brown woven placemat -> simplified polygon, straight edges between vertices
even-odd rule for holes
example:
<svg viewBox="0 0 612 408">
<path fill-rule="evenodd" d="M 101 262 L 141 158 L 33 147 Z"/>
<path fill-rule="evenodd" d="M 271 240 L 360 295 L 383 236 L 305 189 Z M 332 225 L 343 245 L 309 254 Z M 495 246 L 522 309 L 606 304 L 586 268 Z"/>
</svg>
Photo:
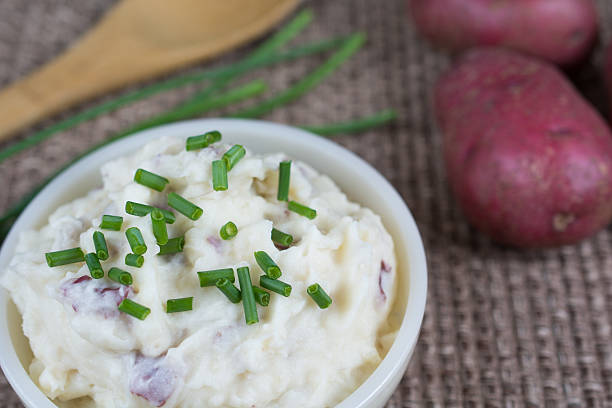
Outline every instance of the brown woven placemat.
<svg viewBox="0 0 612 408">
<path fill-rule="evenodd" d="M 401 118 L 389 127 L 359 135 L 339 137 L 338 142 L 362 156 L 382 172 L 400 192 L 412 210 L 425 241 L 430 271 L 428 306 L 418 347 L 405 377 L 388 404 L 389 408 L 420 406 L 477 406 L 506 407 L 539 406 L 612 406 L 612 235 L 609 229 L 580 245 L 545 251 L 518 251 L 497 247 L 467 225 L 448 192 L 440 152 L 441 139 L 430 112 L 430 91 L 436 78 L 449 62 L 445 55 L 430 48 L 415 33 L 405 10 L 405 0 L 324 0 L 311 2 L 318 18 L 299 41 L 308 41 L 357 30 L 368 32 L 369 45 L 321 87 L 298 102 L 271 115 L 266 119 L 293 124 L 315 124 L 369 114 L 385 107 L 396 107 Z M 88 1 L 52 0 L 1 0 L 0 5 L 0 87 L 16 79 L 53 57 L 94 23 L 114 0 Z M 193 88 L 161 95 L 79 126 L 0 165 L 1 212 L 72 156 L 134 122 L 173 105 Z M 321 61 L 316 58 L 259 72 L 250 78 L 262 77 L 275 89 L 281 89 Z M 596 71 L 592 66 L 578 70 L 574 75 L 590 96 L 602 97 Z M 603 40 L 611 38 L 612 6 L 609 0 L 599 0 Z M 0 408 L 22 406 L 0 373 Z M 229 62 L 249 51 L 247 47 L 223 58 L 214 64 Z M 601 46 L 592 59 L 595 65 L 601 60 Z"/>
</svg>

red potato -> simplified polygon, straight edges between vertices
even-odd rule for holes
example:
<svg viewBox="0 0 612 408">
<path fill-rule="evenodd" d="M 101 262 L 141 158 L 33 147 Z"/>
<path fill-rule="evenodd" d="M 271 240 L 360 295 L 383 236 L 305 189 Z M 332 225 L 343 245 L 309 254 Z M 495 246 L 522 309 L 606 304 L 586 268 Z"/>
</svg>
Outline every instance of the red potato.
<svg viewBox="0 0 612 408">
<path fill-rule="evenodd" d="M 597 17 L 593 0 L 409 0 L 411 11 L 417 26 L 423 35 L 438 45 L 453 50 L 462 50 L 476 46 L 505 46 L 561 64 L 571 64 L 581 59 L 590 49 L 597 34 Z"/>
<path fill-rule="evenodd" d="M 601 117 L 577 92 L 555 67 L 543 61 L 504 49 L 484 48 L 471 51 L 462 57 L 453 68 L 439 79 L 435 91 L 435 108 L 439 125 L 444 135 L 444 156 L 450 186 L 469 221 L 498 242 L 523 247 L 541 247 L 575 243 L 607 225 L 612 217 L 612 135 Z"/>
</svg>

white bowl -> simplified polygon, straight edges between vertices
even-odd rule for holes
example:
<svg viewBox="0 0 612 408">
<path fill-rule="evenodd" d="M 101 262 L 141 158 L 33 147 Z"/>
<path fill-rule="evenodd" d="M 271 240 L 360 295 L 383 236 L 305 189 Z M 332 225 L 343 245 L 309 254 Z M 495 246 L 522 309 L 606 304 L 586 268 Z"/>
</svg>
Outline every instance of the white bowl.
<svg viewBox="0 0 612 408">
<path fill-rule="evenodd" d="M 330 176 L 351 199 L 370 208 L 381 216 L 385 226 L 393 237 L 398 265 L 398 295 L 389 319 L 394 319 L 399 330 L 396 339 L 382 362 L 368 379 L 336 408 L 380 408 L 385 404 L 402 378 L 417 341 L 425 309 L 427 286 L 427 274 L 425 256 L 421 238 L 412 215 L 395 189 L 369 164 L 339 145 L 297 128 L 260 121 L 229 119 L 204 119 L 178 123 L 147 130 L 113 143 L 71 166 L 39 193 L 17 220 L 0 251 L 0 275 L 13 255 L 18 236 L 23 231 L 39 227 L 46 223 L 49 214 L 59 206 L 78 197 L 101 185 L 100 166 L 109 160 L 136 150 L 149 140 L 165 135 L 186 137 L 213 129 L 221 131 L 225 142 L 244 144 L 254 152 L 283 152 L 310 165 L 319 171 Z M 24 368 L 29 366 L 32 356 L 29 344 L 21 329 L 21 318 L 5 289 L 0 289 L 0 365 L 10 383 L 27 408 L 56 408 L 57 406 L 47 398 L 31 379 Z"/>
</svg>

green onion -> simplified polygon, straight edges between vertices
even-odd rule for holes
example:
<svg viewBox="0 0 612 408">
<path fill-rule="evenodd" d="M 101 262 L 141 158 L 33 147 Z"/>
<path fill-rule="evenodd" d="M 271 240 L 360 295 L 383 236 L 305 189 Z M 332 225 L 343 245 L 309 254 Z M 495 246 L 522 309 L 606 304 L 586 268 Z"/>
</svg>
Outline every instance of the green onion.
<svg viewBox="0 0 612 408">
<path fill-rule="evenodd" d="M 137 183 L 155 190 L 161 192 L 169 182 L 169 180 L 163 177 L 140 168 L 138 168 L 134 176 L 134 181 Z"/>
<path fill-rule="evenodd" d="M 168 299 L 167 302 L 166 313 L 174 313 L 187 311 L 191 311 L 193 308 L 193 297 L 185 297 L 187 298 Z"/>
<path fill-rule="evenodd" d="M 276 279 L 280 277 L 282 273 L 279 267 L 265 251 L 257 251 L 253 254 L 257 263 L 267 276 L 272 279 Z"/>
<path fill-rule="evenodd" d="M 306 45 L 281 53 L 268 55 L 258 59 L 241 61 L 231 66 L 225 67 L 210 71 L 191 74 L 182 77 L 172 78 L 165 82 L 154 84 L 90 109 L 42 130 L 35 134 L 0 151 L 0 162 L 18 152 L 28 148 L 62 130 L 68 129 L 87 120 L 113 110 L 127 103 L 141 99 L 167 89 L 171 89 L 192 82 L 204 79 L 223 78 L 229 75 L 236 75 L 244 73 L 256 68 L 265 66 L 280 62 L 293 60 L 306 56 L 331 50 L 346 42 L 346 37 L 341 36 Z M 53 174 L 14 205 L 0 217 L 0 243 L 7 234 L 12 224 L 23 210 L 44 187 L 75 162 L 102 148 L 115 141 L 130 135 L 137 130 L 168 123 L 176 119 L 172 115 L 165 120 L 160 120 L 153 123 L 146 122 L 135 129 L 122 132 L 83 152 Z M 227 103 L 230 95 L 238 90 L 230 90 L 226 94 L 213 97 L 213 99 L 222 100 Z M 243 93 L 242 97 L 249 96 Z M 233 101 L 240 100 L 235 97 Z M 211 106 L 216 104 L 211 102 Z"/>
<path fill-rule="evenodd" d="M 200 218 L 203 214 L 203 210 L 199 207 L 177 194 L 173 192 L 168 195 L 168 205 L 187 217 L 194 221 Z"/>
<path fill-rule="evenodd" d="M 316 284 L 311 285 L 307 288 L 307 292 L 310 297 L 314 300 L 321 309 L 324 309 L 330 306 L 332 302 L 332 300 L 318 283 L 314 283 Z"/>
<path fill-rule="evenodd" d="M 228 279 L 222 278 L 215 281 L 215 285 L 221 292 L 225 294 L 228 299 L 233 303 L 239 303 L 242 298 L 241 291 L 236 288 Z"/>
<path fill-rule="evenodd" d="M 291 211 L 303 216 L 311 220 L 315 218 L 317 214 L 316 210 L 308 207 L 294 201 L 289 201 L 288 205 L 288 209 Z"/>
<path fill-rule="evenodd" d="M 315 87 L 331 74 L 344 62 L 363 46 L 366 36 L 362 33 L 358 33 L 350 36 L 344 43 L 331 57 L 314 71 L 306 76 L 297 83 L 289 88 L 270 98 L 254 106 L 245 109 L 234 114 L 235 117 L 248 118 L 254 118 L 262 116 L 281 106 L 289 103 L 297 99 Z"/>
<path fill-rule="evenodd" d="M 342 54 L 350 53 L 351 46 L 345 37 L 338 37 L 299 47 L 282 53 L 265 55 L 261 58 L 247 59 L 239 62 L 235 65 L 201 73 L 189 74 L 185 77 L 173 78 L 165 82 L 155 84 L 88 110 L 60 122 L 0 151 L 0 161 L 49 137 L 58 131 L 67 129 L 79 123 L 114 109 L 126 103 L 140 99 L 166 89 L 169 89 L 202 79 L 225 78 L 247 72 L 255 68 L 272 64 L 277 62 L 291 60 L 305 56 L 333 49 L 340 45 L 344 45 Z M 114 141 L 129 135 L 134 131 L 173 121 L 185 117 L 170 114 L 156 121 L 147 121 L 134 129 L 122 132 L 89 149 L 72 160 L 65 166 L 56 172 L 3 214 L 0 218 L 0 241 L 5 237 L 10 227 L 17 217 L 42 188 L 73 163 Z M 296 85 L 258 106 L 258 109 L 265 105 L 269 107 L 271 102 L 282 104 L 290 102 L 304 93 L 317 84 L 317 80 L 313 82 L 305 78 Z M 339 59 L 346 58 L 337 53 L 310 76 L 314 77 L 322 73 L 327 75 L 326 69 L 333 66 Z M 213 97 L 219 100 L 228 99 L 229 94 L 238 91 L 230 90 L 227 94 Z M 357 43 L 358 34 L 352 36 L 347 39 Z M 192 112 L 198 108 L 196 103 L 192 103 Z M 210 106 L 216 105 L 211 101 Z"/>
<path fill-rule="evenodd" d="M 127 201 L 125 206 L 125 210 L 127 214 L 138 216 L 143 216 L 147 215 L 152 211 L 154 207 L 148 205 L 137 203 L 131 201 Z"/>
<path fill-rule="evenodd" d="M 397 118 L 397 115 L 395 111 L 391 109 L 386 109 L 370 116 L 365 117 L 343 122 L 320 125 L 311 125 L 299 126 L 303 129 L 322 136 L 334 136 L 340 134 L 353 134 L 363 132 L 383 125 Z"/>
<path fill-rule="evenodd" d="M 99 260 L 107 260 L 109 256 L 108 248 L 106 242 L 104 234 L 96 230 L 93 234 L 93 240 L 96 253 Z"/>
<path fill-rule="evenodd" d="M 279 180 L 278 185 L 277 200 L 282 201 L 288 201 L 289 194 L 290 176 L 291 165 L 291 161 L 282 161 L 279 166 Z"/>
<path fill-rule="evenodd" d="M 164 215 L 159 209 L 154 209 L 151 213 L 151 218 L 153 233 L 155 237 L 158 244 L 163 245 L 167 244 L 168 240 L 168 235 L 167 228 Z"/>
<path fill-rule="evenodd" d="M 216 160 L 212 162 L 212 169 L 213 189 L 216 191 L 224 191 L 228 189 L 228 185 L 227 168 L 226 162 L 222 160 Z"/>
<path fill-rule="evenodd" d="M 303 9 L 290 21 L 273 35 L 261 43 L 248 59 L 249 60 L 255 59 L 266 56 L 287 43 L 294 38 L 310 24 L 315 16 L 311 9 Z"/>
<path fill-rule="evenodd" d="M 193 136 L 187 138 L 186 143 L 186 150 L 191 151 L 205 148 L 212 144 L 221 140 L 221 134 L 218 130 L 213 130 L 201 135 Z"/>
<path fill-rule="evenodd" d="M 156 255 L 165 255 L 178 253 L 183 251 L 185 241 L 184 237 L 176 237 L 168 240 L 168 243 L 159 247 L 159 253 Z"/>
<path fill-rule="evenodd" d="M 237 227 L 233 222 L 229 221 L 221 227 L 220 232 L 220 236 L 223 240 L 227 240 L 231 239 L 237 235 L 238 231 Z"/>
<path fill-rule="evenodd" d="M 200 283 L 200 287 L 214 286 L 218 279 L 226 279 L 233 283 L 235 281 L 234 272 L 232 268 L 225 268 L 223 269 L 211 270 L 207 271 L 197 272 Z"/>
<path fill-rule="evenodd" d="M 270 293 L 258 287 L 254 286 L 253 287 L 253 292 L 255 297 L 255 301 L 259 304 L 264 307 L 268 306 L 270 301 Z"/>
<path fill-rule="evenodd" d="M 70 128 L 107 112 L 113 111 L 129 103 L 137 101 L 161 92 L 204 80 L 218 80 L 242 74 L 257 68 L 322 52 L 335 48 L 345 41 L 342 37 L 338 37 L 312 44 L 308 44 L 282 53 L 273 53 L 273 51 L 296 36 L 312 19 L 312 14 L 308 9 L 300 13 L 288 24 L 272 37 L 264 42 L 251 56 L 231 65 L 202 72 L 191 73 L 155 83 L 88 109 L 44 129 L 5 149 L 0 152 L 0 162 L 14 154 L 30 147 L 48 138 L 56 133 Z M 303 17 L 311 14 L 307 19 Z"/>
<path fill-rule="evenodd" d="M 128 272 L 116 267 L 112 267 L 108 272 L 108 277 L 112 280 L 123 285 L 130 286 L 133 282 L 132 275 Z"/>
<path fill-rule="evenodd" d="M 119 216 L 107 215 L 103 215 L 102 220 L 102 221 L 99 227 L 102 229 L 117 231 L 119 231 L 121 228 L 123 222 L 123 218 Z"/>
<path fill-rule="evenodd" d="M 126 230 L 125 234 L 127 238 L 129 244 L 133 253 L 137 255 L 142 255 L 147 251 L 147 247 L 140 231 L 137 227 L 131 227 Z"/>
<path fill-rule="evenodd" d="M 47 263 L 49 267 L 54 267 L 84 261 L 84 254 L 80 247 L 58 251 L 46 253 L 45 256 Z"/>
<path fill-rule="evenodd" d="M 204 80 L 218 80 L 231 74 L 233 76 L 242 74 L 258 68 L 267 66 L 281 62 L 290 61 L 317 53 L 321 53 L 335 48 L 346 41 L 345 37 L 340 36 L 314 43 L 308 44 L 283 52 L 270 54 L 253 60 L 245 59 L 234 64 L 207 71 L 192 73 L 172 78 L 162 82 L 158 82 L 86 110 L 41 130 L 22 140 L 0 151 L 0 163 L 17 153 L 34 146 L 61 131 L 67 130 L 81 123 L 117 109 L 132 102 L 138 101 L 161 92 Z"/>
<path fill-rule="evenodd" d="M 246 324 L 251 325 L 256 323 L 259 321 L 258 317 L 256 304 L 249 269 L 248 267 L 237 267 L 237 273 L 240 286 L 240 290 L 242 295 L 242 300 Z"/>
<path fill-rule="evenodd" d="M 131 201 L 127 201 L 125 206 L 125 210 L 127 214 L 138 216 L 146 216 L 157 207 L 152 206 L 133 202 Z M 166 223 L 171 224 L 175 223 L 175 215 L 170 211 L 160 208 L 156 208 L 163 213 Z"/>
<path fill-rule="evenodd" d="M 260 80 L 256 80 L 244 85 L 230 90 L 225 93 L 204 98 L 190 100 L 171 110 L 143 121 L 123 131 L 114 137 L 120 138 L 132 133 L 164 124 L 174 122 L 201 115 L 214 109 L 222 108 L 228 105 L 235 103 L 262 93 L 267 89 L 266 83 Z"/>
<path fill-rule="evenodd" d="M 230 171 L 236 164 L 244 156 L 246 152 L 245 148 L 241 145 L 233 145 L 222 157 L 223 161 L 226 163 L 227 171 Z"/>
<path fill-rule="evenodd" d="M 260 286 L 271 291 L 278 293 L 285 297 L 289 297 L 291 293 L 292 287 L 288 284 L 279 280 L 271 279 L 265 275 L 261 275 L 260 278 Z"/>
<path fill-rule="evenodd" d="M 271 56 L 273 52 L 296 36 L 312 21 L 313 15 L 311 11 L 306 10 L 301 12 L 290 22 L 275 34 L 265 41 L 249 56 L 242 61 L 247 65 L 267 59 Z M 198 92 L 194 95 L 186 102 L 179 107 L 179 110 L 186 105 L 192 104 L 198 100 L 205 99 L 226 87 L 228 83 L 241 73 L 239 68 L 219 78 L 210 86 Z"/>
<path fill-rule="evenodd" d="M 164 216 L 165 222 L 168 224 L 172 224 L 175 222 L 176 218 L 173 212 L 171 212 L 171 211 L 159 208 L 156 208 L 161 211 Z"/>
<path fill-rule="evenodd" d="M 98 279 L 103 278 L 105 274 L 101 266 L 99 259 L 95 253 L 87 253 L 84 258 L 90 272 L 91 277 L 94 279 Z"/>
<path fill-rule="evenodd" d="M 128 253 L 130 254 L 126 254 L 125 261 L 126 265 L 139 268 L 143 266 L 144 262 L 144 257 L 141 255 L 134 254 L 132 253 Z"/>
<path fill-rule="evenodd" d="M 133 301 L 129 299 L 125 299 L 119 304 L 118 308 L 121 312 L 125 313 L 141 320 L 145 320 L 150 313 L 152 311 L 148 308 Z"/>
<path fill-rule="evenodd" d="M 271 239 L 274 243 L 279 245 L 283 247 L 288 247 L 292 244 L 293 240 L 293 239 L 292 235 L 283 232 L 275 228 L 272 228 L 271 235 Z"/>
</svg>

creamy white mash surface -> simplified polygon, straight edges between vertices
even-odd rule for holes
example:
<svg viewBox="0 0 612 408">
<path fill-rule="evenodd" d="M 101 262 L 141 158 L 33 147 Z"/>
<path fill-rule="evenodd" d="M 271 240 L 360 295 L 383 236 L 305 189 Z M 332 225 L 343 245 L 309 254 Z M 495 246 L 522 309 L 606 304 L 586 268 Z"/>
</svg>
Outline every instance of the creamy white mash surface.
<svg viewBox="0 0 612 408">
<path fill-rule="evenodd" d="M 349 201 L 332 181 L 299 161 L 292 162 L 290 198 L 317 210 L 314 221 L 287 210 L 287 204 L 276 200 L 279 161 L 289 159 L 283 154 L 260 155 L 249 153 L 229 172 L 229 190 L 221 192 L 212 191 L 211 161 L 219 159 L 230 146 L 219 143 L 199 151 L 187 152 L 183 138 L 164 138 L 150 142 L 138 152 L 108 163 L 102 169 L 104 187 L 57 209 L 42 229 L 22 234 L 17 251 L 2 279 L 23 317 L 23 328 L 35 356 L 29 372 L 44 393 L 60 405 L 114 407 L 332 407 L 350 394 L 370 375 L 385 353 L 382 339 L 393 335 L 386 321 L 393 301 L 396 270 L 393 242 L 375 213 Z M 200 288 L 197 271 L 249 265 L 254 286 L 262 273 L 252 253 L 265 250 L 283 270 L 280 279 L 293 287 L 288 299 L 272 292 L 269 307 L 258 307 L 260 323 L 246 326 L 242 304 L 233 304 L 215 287 Z M 92 236 L 98 229 L 103 214 L 124 216 L 122 231 L 103 230 L 111 257 L 101 263 L 105 271 L 115 266 L 131 272 L 135 283 L 127 288 L 104 278 L 93 281 L 84 262 L 51 268 L 45 262 L 44 253 L 81 246 L 85 253 L 94 251 Z M 185 249 L 181 254 L 159 256 L 149 217 L 130 216 L 123 211 L 127 200 L 166 208 L 166 195 L 172 190 L 204 209 L 204 215 L 195 222 L 176 212 L 176 222 L 168 227 L 170 237 L 185 236 Z M 133 226 L 140 228 L 148 247 L 142 269 L 124 265 L 125 255 L 131 252 L 124 231 Z M 161 193 L 133 182 L 135 169 L 142 168 L 170 179 L 170 184 Z M 144 322 L 119 312 L 116 306 L 126 297 L 152 309 Z M 305 290 L 316 281 L 333 299 L 332 306 L 321 311 Z M 194 296 L 194 310 L 172 314 L 164 312 L 167 299 Z M 292 247 L 280 251 L 270 239 L 272 226 L 294 236 Z M 235 238 L 226 242 L 219 237 L 220 226 L 232 220 L 240 230 Z"/>
</svg>

